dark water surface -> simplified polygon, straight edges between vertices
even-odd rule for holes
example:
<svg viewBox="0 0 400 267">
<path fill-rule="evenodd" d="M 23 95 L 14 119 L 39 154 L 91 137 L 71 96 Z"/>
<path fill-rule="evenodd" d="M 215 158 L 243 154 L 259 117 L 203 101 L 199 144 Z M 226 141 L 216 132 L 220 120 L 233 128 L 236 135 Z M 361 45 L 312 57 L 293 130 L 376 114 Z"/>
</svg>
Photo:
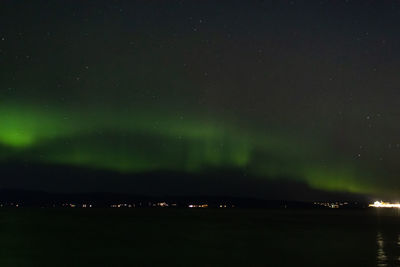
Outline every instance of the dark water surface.
<svg viewBox="0 0 400 267">
<path fill-rule="evenodd" d="M 243 266 L 400 266 L 400 214 L 397 209 L 381 210 L 376 209 L 360 210 L 242 210 L 238 209 L 226 210 L 147 209 L 0 209 L 0 266 Z"/>
</svg>

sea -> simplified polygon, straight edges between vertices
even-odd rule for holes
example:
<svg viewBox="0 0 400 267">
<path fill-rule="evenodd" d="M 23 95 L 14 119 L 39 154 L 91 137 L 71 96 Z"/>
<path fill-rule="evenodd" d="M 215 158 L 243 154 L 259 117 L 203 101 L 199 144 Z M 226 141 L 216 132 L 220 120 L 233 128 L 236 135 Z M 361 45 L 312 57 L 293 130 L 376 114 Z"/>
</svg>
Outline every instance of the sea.
<svg viewBox="0 0 400 267">
<path fill-rule="evenodd" d="M 166 208 L 142 209 L 79 209 L 0 208 L 0 266 L 168 266 L 382 266 L 400 266 L 400 209 L 369 208 L 365 209 L 237 209 L 170 209 Z"/>
</svg>

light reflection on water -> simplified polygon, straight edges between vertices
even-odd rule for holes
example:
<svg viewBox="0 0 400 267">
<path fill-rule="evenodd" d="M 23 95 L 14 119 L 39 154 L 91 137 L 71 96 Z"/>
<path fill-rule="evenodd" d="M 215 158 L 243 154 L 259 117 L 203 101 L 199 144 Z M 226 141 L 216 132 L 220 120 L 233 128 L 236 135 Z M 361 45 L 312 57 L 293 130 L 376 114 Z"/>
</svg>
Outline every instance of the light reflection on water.
<svg viewBox="0 0 400 267">
<path fill-rule="evenodd" d="M 377 266 L 382 267 L 388 266 L 387 261 L 387 257 L 384 250 L 384 242 L 382 233 L 378 231 L 376 239 L 377 241 Z"/>
<path fill-rule="evenodd" d="M 400 253 L 400 234 L 398 234 L 390 240 L 390 237 L 384 237 L 383 233 L 380 231 L 378 231 L 376 236 L 377 250 L 377 266 L 381 267 L 392 266 L 396 266 L 400 267 L 400 256 L 398 256 Z"/>
</svg>

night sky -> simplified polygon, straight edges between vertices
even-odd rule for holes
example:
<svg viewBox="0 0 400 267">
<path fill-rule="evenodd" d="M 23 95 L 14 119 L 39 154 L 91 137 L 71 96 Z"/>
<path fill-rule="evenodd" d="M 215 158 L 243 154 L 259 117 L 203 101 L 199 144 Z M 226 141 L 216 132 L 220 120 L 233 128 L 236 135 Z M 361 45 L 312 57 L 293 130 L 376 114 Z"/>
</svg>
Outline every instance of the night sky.
<svg viewBox="0 0 400 267">
<path fill-rule="evenodd" d="M 193 187 L 199 188 L 198 194 L 230 194 L 269 197 L 270 183 L 274 183 L 274 191 L 279 192 L 279 183 L 284 183 L 294 197 L 303 189 L 373 195 L 393 198 L 400 189 L 400 33 L 400 1 L 326 1 L 111 1 L 1 1 L 0 9 L 0 186 L 61 191 L 92 190 L 130 191 L 138 193 L 157 192 L 164 194 L 190 194 Z"/>
</svg>

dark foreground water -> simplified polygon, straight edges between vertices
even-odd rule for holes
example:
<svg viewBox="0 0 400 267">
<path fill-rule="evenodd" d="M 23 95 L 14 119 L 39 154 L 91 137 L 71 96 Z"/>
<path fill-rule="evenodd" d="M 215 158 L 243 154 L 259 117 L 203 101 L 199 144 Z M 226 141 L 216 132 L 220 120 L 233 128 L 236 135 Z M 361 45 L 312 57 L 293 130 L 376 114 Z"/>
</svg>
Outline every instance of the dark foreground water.
<svg viewBox="0 0 400 267">
<path fill-rule="evenodd" d="M 400 215 L 399 210 L 222 210 L 106 209 L 0 209 L 0 266 L 243 266 L 400 266 Z"/>
</svg>

